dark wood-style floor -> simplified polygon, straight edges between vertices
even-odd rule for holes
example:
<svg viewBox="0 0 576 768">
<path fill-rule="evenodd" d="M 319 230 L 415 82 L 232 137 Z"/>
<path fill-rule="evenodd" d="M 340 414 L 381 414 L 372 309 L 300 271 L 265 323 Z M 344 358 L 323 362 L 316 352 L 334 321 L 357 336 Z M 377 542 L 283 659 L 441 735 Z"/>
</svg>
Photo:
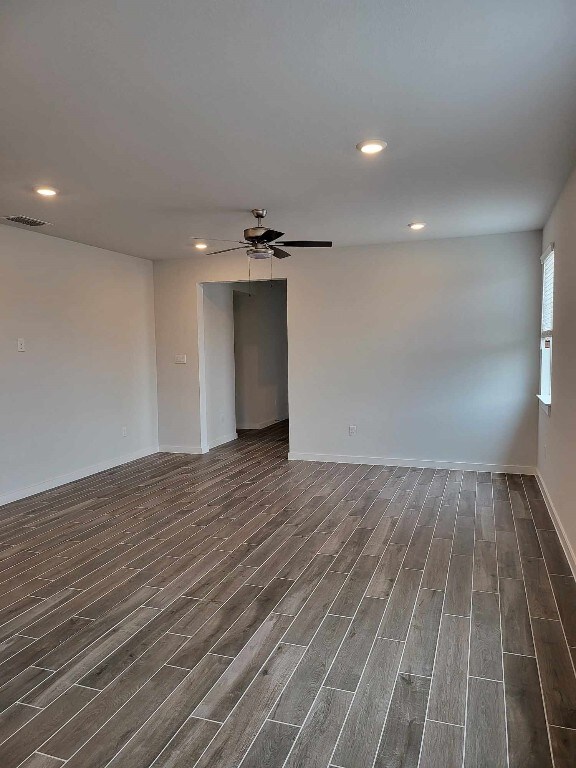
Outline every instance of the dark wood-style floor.
<svg viewBox="0 0 576 768">
<path fill-rule="evenodd" d="M 498 767 L 573 768 L 576 764 L 576 587 L 536 482 L 530 477 L 456 471 L 288 462 L 285 424 L 243 437 L 204 456 L 158 454 L 7 506 L 0 509 L 0 764 L 4 768 L 176 768 L 265 768 L 407 768 Z"/>
</svg>

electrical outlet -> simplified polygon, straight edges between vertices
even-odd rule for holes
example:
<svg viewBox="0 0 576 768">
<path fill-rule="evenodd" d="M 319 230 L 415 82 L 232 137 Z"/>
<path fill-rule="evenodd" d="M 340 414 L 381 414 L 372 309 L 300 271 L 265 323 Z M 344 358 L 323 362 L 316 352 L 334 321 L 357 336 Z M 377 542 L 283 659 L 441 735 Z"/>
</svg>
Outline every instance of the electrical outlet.
<svg viewBox="0 0 576 768">
<path fill-rule="evenodd" d="M 17 350 L 20 352 L 25 352 L 26 350 L 25 344 L 25 340 L 22 338 L 18 338 L 17 341 Z"/>
<path fill-rule="evenodd" d="M 122 437 L 127 437 L 128 433 L 127 427 L 125 426 L 123 426 L 122 429 Z"/>
<path fill-rule="evenodd" d="M 357 430 L 357 426 L 355 425 L 349 425 L 349 436 L 353 436 L 356 435 Z"/>
<path fill-rule="evenodd" d="M 187 362 L 187 358 L 186 354 L 176 354 L 175 357 L 175 363 L 178 364 L 186 364 Z"/>
</svg>

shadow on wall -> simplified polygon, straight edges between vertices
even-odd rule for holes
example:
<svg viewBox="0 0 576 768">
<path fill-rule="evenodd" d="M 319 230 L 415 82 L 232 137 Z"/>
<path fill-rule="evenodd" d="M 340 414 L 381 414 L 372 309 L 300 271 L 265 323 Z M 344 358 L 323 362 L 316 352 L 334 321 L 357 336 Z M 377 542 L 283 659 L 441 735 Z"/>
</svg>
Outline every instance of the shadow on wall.
<svg viewBox="0 0 576 768">
<path fill-rule="evenodd" d="M 287 326 L 287 283 L 283 280 L 253 282 L 249 295 L 245 284 L 234 284 L 234 337 L 236 380 L 236 420 L 238 429 L 258 429 L 288 417 L 288 349 Z"/>
</svg>

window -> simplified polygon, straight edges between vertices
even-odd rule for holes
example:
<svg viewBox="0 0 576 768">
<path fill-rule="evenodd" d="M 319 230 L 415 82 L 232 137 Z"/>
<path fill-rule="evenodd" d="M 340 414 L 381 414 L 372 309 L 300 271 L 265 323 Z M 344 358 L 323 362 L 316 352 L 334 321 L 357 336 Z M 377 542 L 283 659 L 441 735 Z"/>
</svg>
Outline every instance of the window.
<svg viewBox="0 0 576 768">
<path fill-rule="evenodd" d="M 543 275 L 540 356 L 540 389 L 539 398 L 546 405 L 551 406 L 551 381 L 552 359 L 553 327 L 554 270 L 554 250 L 551 244 L 542 257 Z"/>
</svg>

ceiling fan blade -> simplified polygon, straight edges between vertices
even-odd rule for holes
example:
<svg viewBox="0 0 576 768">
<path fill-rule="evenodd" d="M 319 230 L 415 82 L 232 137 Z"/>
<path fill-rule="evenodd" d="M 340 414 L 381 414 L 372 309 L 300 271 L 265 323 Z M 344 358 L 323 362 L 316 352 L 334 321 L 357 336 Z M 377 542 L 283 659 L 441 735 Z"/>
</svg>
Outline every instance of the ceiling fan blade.
<svg viewBox="0 0 576 768">
<path fill-rule="evenodd" d="M 224 239 L 212 238 L 191 237 L 190 239 L 192 240 L 204 242 L 219 242 L 238 243 L 245 244 L 245 241 L 240 241 Z"/>
<path fill-rule="evenodd" d="M 252 242 L 259 243 L 266 243 L 275 240 L 279 237 L 283 236 L 284 233 L 270 229 L 265 232 L 257 237 L 253 238 Z"/>
<path fill-rule="evenodd" d="M 238 250 L 246 248 L 245 244 L 237 247 L 228 249 L 220 250 L 215 252 L 211 252 L 204 255 L 214 255 L 227 252 Z"/>
<path fill-rule="evenodd" d="M 275 246 L 272 246 L 273 253 L 276 258 L 285 258 L 290 256 L 290 254 L 283 250 Z"/>
<path fill-rule="evenodd" d="M 323 241 L 301 240 L 297 240 L 293 241 L 283 241 L 278 244 L 288 246 L 295 247 L 332 247 L 333 244 L 332 241 Z"/>
</svg>

